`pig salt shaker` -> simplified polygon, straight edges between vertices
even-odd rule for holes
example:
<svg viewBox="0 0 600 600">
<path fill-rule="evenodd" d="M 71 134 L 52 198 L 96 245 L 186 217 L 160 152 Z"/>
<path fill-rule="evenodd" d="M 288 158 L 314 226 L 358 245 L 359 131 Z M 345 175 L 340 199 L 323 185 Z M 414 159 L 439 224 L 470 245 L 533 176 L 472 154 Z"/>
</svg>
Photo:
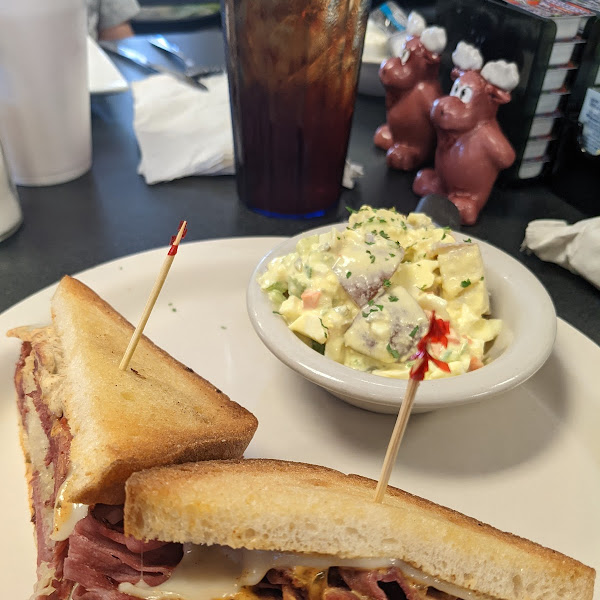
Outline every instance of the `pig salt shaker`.
<svg viewBox="0 0 600 600">
<path fill-rule="evenodd" d="M 436 99 L 431 110 L 431 118 L 437 133 L 437 144 L 434 169 L 422 169 L 417 175 L 413 184 L 414 192 L 422 196 L 432 193 L 445 194 L 459 209 L 462 223 L 468 225 L 475 223 L 481 210 L 487 201 L 499 172 L 511 166 L 515 159 L 515 152 L 498 125 L 496 117 L 499 106 L 510 101 L 512 91 L 518 83 L 519 77 L 516 65 L 502 60 L 485 63 L 482 69 L 483 60 L 477 48 L 460 41 L 452 56 L 455 67 L 452 72 L 454 82 L 450 95 Z"/>
<path fill-rule="evenodd" d="M 446 31 L 439 27 L 425 27 L 425 20 L 418 14 L 413 11 L 409 16 L 407 27 L 408 34 L 399 57 L 391 58 L 383 62 L 379 72 L 380 79 L 386 90 L 386 124 L 380 126 L 375 133 L 374 140 L 375 145 L 387 151 L 386 159 L 388 166 L 401 170 L 412 170 L 418 168 L 433 157 L 436 143 L 436 134 L 429 117 L 433 101 L 443 94 L 438 79 L 441 53 L 446 46 Z"/>
</svg>

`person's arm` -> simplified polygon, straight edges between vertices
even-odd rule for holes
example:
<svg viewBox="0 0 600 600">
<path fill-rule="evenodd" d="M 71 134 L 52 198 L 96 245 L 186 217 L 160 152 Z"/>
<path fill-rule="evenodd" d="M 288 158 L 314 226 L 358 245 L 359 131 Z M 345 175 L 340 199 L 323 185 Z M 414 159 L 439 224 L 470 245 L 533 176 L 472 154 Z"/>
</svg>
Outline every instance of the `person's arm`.
<svg viewBox="0 0 600 600">
<path fill-rule="evenodd" d="M 128 22 L 126 22 L 115 26 L 100 30 L 98 33 L 98 40 L 117 40 L 133 36 L 134 34 L 133 30 L 131 26 Z"/>
<path fill-rule="evenodd" d="M 98 39 L 103 40 L 113 40 L 131 36 L 133 35 L 133 31 L 128 21 L 138 13 L 140 8 L 137 0 L 99 0 Z"/>
</svg>

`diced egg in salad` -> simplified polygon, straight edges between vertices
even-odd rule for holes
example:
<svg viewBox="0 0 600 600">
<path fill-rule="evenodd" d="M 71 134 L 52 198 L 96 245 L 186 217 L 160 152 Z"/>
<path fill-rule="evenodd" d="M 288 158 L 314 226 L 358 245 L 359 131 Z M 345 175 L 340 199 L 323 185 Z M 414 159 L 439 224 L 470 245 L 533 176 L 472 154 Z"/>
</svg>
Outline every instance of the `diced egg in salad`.
<svg viewBox="0 0 600 600">
<path fill-rule="evenodd" d="M 427 215 L 415 213 L 404 215 L 392 209 L 380 209 L 364 206 L 352 213 L 346 228 L 303 238 L 297 244 L 295 252 L 273 259 L 258 280 L 260 287 L 268 294 L 274 309 L 298 337 L 314 349 L 339 363 L 355 369 L 393 378 L 408 379 L 418 341 L 427 331 L 431 312 L 448 321 L 451 327 L 447 346 L 435 345 L 429 351 L 435 357 L 447 363 L 451 371 L 447 373 L 431 363 L 425 379 L 433 379 L 466 373 L 481 367 L 486 363 L 486 344 L 498 337 L 502 321 L 488 317 L 490 306 L 483 262 L 478 245 L 469 239 L 456 240 L 447 228 L 437 227 Z"/>
</svg>

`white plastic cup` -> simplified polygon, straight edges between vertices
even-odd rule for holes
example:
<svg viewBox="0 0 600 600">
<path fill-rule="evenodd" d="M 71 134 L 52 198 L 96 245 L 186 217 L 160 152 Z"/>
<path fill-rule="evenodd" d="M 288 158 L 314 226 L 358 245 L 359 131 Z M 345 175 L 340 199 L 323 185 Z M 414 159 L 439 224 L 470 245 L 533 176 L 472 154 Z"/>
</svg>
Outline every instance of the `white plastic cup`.
<svg viewBox="0 0 600 600">
<path fill-rule="evenodd" d="M 1 144 L 0 147 L 0 242 L 12 235 L 20 226 L 23 220 L 22 213 L 16 190 L 11 180 L 6 162 L 4 158 Z"/>
<path fill-rule="evenodd" d="M 14 183 L 34 186 L 58 184 L 74 179 L 88 170 L 91 165 L 91 122 L 87 72 L 86 26 L 86 3 L 82 0 L 0 0 L 0 136 Z"/>
</svg>

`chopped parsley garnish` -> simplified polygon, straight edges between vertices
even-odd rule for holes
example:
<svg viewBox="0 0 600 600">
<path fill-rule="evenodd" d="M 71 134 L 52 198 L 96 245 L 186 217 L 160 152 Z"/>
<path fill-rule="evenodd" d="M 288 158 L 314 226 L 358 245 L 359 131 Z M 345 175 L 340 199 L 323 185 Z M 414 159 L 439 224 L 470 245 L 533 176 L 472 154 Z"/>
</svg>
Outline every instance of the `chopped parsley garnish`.
<svg viewBox="0 0 600 600">
<path fill-rule="evenodd" d="M 396 255 L 393 253 L 389 253 L 391 257 L 395 257 Z"/>
<path fill-rule="evenodd" d="M 444 230 L 443 237 L 442 235 L 441 240 L 444 240 L 446 236 L 446 232 Z"/>
<path fill-rule="evenodd" d="M 384 287 L 390 287 L 391 283 L 392 282 L 388 279 L 384 279 L 383 282 Z"/>
<path fill-rule="evenodd" d="M 273 314 L 281 315 L 282 314 L 278 311 L 274 310 L 273 311 L 272 310 Z"/>
<path fill-rule="evenodd" d="M 484 276 L 481 276 L 480 281 L 483 281 L 484 280 Z"/>
<path fill-rule="evenodd" d="M 374 305 L 373 307 L 373 301 L 369 301 L 368 305 L 369 303 L 370 309 L 367 311 L 362 311 L 362 315 L 364 318 L 368 317 L 371 313 L 384 310 L 383 309 L 383 305 Z"/>
<path fill-rule="evenodd" d="M 405 222 L 403 220 L 401 223 L 401 226 L 403 230 L 407 230 L 407 226 Z"/>
<path fill-rule="evenodd" d="M 379 223 L 383 224 L 387 223 L 386 219 L 382 218 L 380 218 L 378 219 Z"/>
<path fill-rule="evenodd" d="M 424 284 L 418 288 L 422 291 L 423 291 L 427 289 L 428 288 L 427 284 Z"/>
<path fill-rule="evenodd" d="M 305 265 L 305 272 L 308 279 L 309 277 L 309 280 L 312 276 L 312 269 L 309 265 Z"/>
<path fill-rule="evenodd" d="M 400 355 L 398 351 L 392 348 L 390 344 L 388 343 L 387 347 L 386 345 L 386 350 L 391 354 L 394 359 L 398 360 L 400 357 Z"/>
<path fill-rule="evenodd" d="M 413 338 L 414 338 L 419 329 L 418 325 L 417 324 L 409 334 L 410 337 Z"/>
<path fill-rule="evenodd" d="M 351 214 L 357 213 L 358 211 L 348 206 L 345 206 L 346 210 Z"/>
<path fill-rule="evenodd" d="M 373 301 L 372 299 L 368 301 L 368 305 L 371 306 L 375 305 L 374 304 L 374 299 Z"/>
<path fill-rule="evenodd" d="M 465 243 L 472 243 L 472 242 L 471 238 L 468 238 L 463 240 Z"/>
<path fill-rule="evenodd" d="M 374 221 L 375 217 L 373 216 L 371 216 L 367 221 L 368 223 L 372 223 Z"/>
<path fill-rule="evenodd" d="M 322 320 L 323 319 L 319 318 L 320 323 L 324 330 L 325 337 L 327 340 L 328 334 L 328 327 L 324 325 Z"/>
<path fill-rule="evenodd" d="M 470 279 L 462 280 L 460 284 L 462 288 L 465 288 L 471 285 L 471 283 Z"/>
<path fill-rule="evenodd" d="M 324 355 L 325 349 L 325 344 L 322 344 L 317 342 L 313 340 L 311 345 L 313 350 L 317 351 L 318 352 L 323 355 Z"/>
<path fill-rule="evenodd" d="M 392 302 L 396 302 L 398 301 L 398 297 L 396 296 L 390 295 L 388 298 L 389 301 Z"/>
<path fill-rule="evenodd" d="M 352 273 L 351 271 L 347 271 L 346 273 L 346 277 L 347 279 L 351 277 Z"/>
<path fill-rule="evenodd" d="M 389 239 L 389 236 L 385 231 L 381 230 L 380 229 L 379 234 L 380 236 L 385 239 Z"/>
</svg>

